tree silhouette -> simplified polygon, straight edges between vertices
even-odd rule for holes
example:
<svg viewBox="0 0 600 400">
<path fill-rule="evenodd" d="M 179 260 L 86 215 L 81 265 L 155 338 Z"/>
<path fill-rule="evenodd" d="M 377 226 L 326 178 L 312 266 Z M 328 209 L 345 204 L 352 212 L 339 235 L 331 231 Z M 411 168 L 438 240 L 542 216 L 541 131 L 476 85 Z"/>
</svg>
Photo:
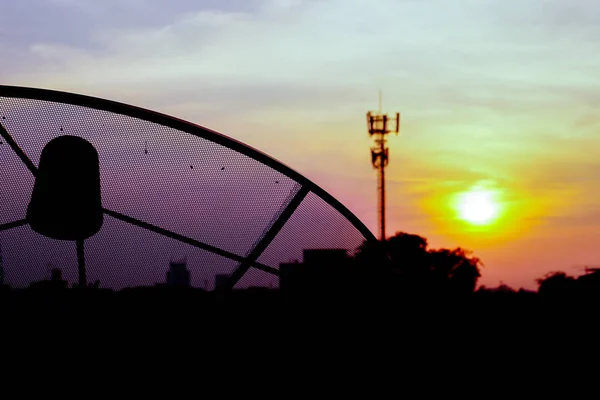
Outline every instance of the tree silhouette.
<svg viewBox="0 0 600 400">
<path fill-rule="evenodd" d="M 479 269 L 481 262 L 479 258 L 472 256 L 472 252 L 459 247 L 452 250 L 444 249 L 428 251 L 430 266 L 435 282 L 446 287 L 452 291 L 461 293 L 474 291 L 476 287 L 477 281 L 481 275 Z"/>
<path fill-rule="evenodd" d="M 538 294 L 546 296 L 554 296 L 563 294 L 572 293 L 576 290 L 576 279 L 561 271 L 551 272 L 547 274 L 542 278 L 535 280 L 538 284 Z"/>
<path fill-rule="evenodd" d="M 487 286 L 482 286 L 477 290 L 480 292 L 503 293 L 508 293 L 512 294 L 517 293 L 517 290 L 516 290 L 508 285 L 505 284 L 501 281 L 499 286 L 493 288 L 485 287 Z M 519 291 L 523 291 L 523 289 L 519 289 Z"/>
<path fill-rule="evenodd" d="M 586 274 L 579 276 L 576 281 L 577 281 L 578 290 L 582 291 L 589 294 L 596 294 L 600 293 L 600 270 L 596 269 L 592 269 L 590 270 L 586 270 Z"/>
<path fill-rule="evenodd" d="M 480 274 L 481 260 L 473 256 L 471 252 L 462 248 L 429 250 L 427 239 L 418 235 L 399 232 L 383 242 L 365 243 L 358 249 L 354 260 L 366 268 L 370 268 L 372 273 L 387 275 L 403 290 L 426 292 L 452 292 L 465 293 L 474 291 Z M 382 260 L 380 255 L 385 253 L 389 256 L 389 260 Z"/>
</svg>

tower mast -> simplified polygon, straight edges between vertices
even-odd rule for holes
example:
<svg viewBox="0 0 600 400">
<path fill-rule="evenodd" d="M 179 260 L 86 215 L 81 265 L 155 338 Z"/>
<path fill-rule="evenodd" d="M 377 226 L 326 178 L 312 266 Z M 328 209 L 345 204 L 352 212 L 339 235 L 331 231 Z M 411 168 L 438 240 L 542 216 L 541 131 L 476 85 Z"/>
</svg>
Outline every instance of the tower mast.
<svg viewBox="0 0 600 400">
<path fill-rule="evenodd" d="M 387 137 L 390 133 L 398 134 L 400 126 L 400 113 L 396 112 L 395 117 L 390 118 L 382 112 L 382 99 L 380 90 L 379 97 L 379 109 L 377 113 L 367 112 L 367 123 L 369 135 L 374 139 L 374 146 L 371 147 L 371 159 L 373 167 L 378 171 L 377 189 L 378 193 L 378 219 L 380 240 L 384 241 L 386 237 L 385 223 L 386 219 L 385 212 L 385 169 L 389 162 L 389 148 L 386 147 Z"/>
</svg>

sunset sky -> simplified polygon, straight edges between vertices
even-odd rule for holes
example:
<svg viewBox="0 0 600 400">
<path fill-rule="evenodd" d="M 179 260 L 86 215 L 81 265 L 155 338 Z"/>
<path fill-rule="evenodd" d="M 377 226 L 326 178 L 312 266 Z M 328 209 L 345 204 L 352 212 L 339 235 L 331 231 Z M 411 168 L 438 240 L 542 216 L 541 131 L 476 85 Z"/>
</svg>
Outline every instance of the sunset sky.
<svg viewBox="0 0 600 400">
<path fill-rule="evenodd" d="M 600 102 L 600 3 L 596 0 L 237 0 L 0 0 L 0 84 L 50 88 L 97 96 L 156 110 L 214 129 L 261 150 L 302 173 L 335 196 L 376 232 L 376 172 L 371 168 L 365 113 L 378 108 L 378 91 L 382 89 L 384 111 L 402 114 L 401 135 L 389 139 L 391 162 L 388 169 L 388 236 L 399 230 L 427 237 L 431 247 L 466 247 L 485 262 L 481 284 L 536 288 L 534 280 L 555 269 L 579 275 L 585 265 L 600 265 L 600 209 L 595 202 L 600 189 L 600 119 L 595 110 Z M 474 225 L 460 219 L 460 198 L 476 186 L 495 195 L 498 215 L 490 224 Z"/>
</svg>

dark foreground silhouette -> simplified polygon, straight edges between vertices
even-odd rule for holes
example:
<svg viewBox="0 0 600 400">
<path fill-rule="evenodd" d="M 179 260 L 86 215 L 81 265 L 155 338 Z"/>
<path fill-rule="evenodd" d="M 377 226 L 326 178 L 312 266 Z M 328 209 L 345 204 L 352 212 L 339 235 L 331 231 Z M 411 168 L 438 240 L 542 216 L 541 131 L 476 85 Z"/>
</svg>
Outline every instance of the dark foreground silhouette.
<svg viewBox="0 0 600 400">
<path fill-rule="evenodd" d="M 475 342 L 499 335 L 505 338 L 533 331 L 543 335 L 595 321 L 594 315 L 600 307 L 600 271 L 593 271 L 578 278 L 569 277 L 563 273 L 554 273 L 540 279 L 538 291 L 515 290 L 505 286 L 475 289 L 480 273 L 480 260 L 464 250 L 429 250 L 425 239 L 419 236 L 399 233 L 384 243 L 366 244 L 353 256 L 329 265 L 309 262 L 282 267 L 281 289 L 256 288 L 208 291 L 192 287 L 163 284 L 151 287 L 128 288 L 118 291 L 103 288 L 97 283 L 84 287 L 69 287 L 56 270 L 50 280 L 36 283 L 25 289 L 13 289 L 3 285 L 0 290 L 0 301 L 4 326 L 13 328 L 36 324 L 35 332 L 71 331 L 64 338 L 88 325 L 96 327 L 86 335 L 102 336 L 106 330 L 118 335 L 134 328 L 153 335 L 163 331 L 184 332 L 208 343 L 246 340 L 275 341 L 293 337 L 314 340 L 333 335 L 355 340 L 380 340 L 405 341 L 422 346 L 441 346 L 448 341 L 473 346 Z M 390 257 L 381 257 L 381 246 Z"/>
</svg>

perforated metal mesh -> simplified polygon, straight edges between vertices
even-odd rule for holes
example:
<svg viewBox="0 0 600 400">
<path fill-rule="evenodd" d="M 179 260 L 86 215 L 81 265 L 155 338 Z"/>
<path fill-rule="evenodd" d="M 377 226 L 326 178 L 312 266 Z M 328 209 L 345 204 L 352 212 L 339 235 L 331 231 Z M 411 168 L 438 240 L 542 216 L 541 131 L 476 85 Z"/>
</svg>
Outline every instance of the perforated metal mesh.
<svg viewBox="0 0 600 400">
<path fill-rule="evenodd" d="M 277 268 L 283 262 L 303 262 L 303 249 L 347 249 L 350 256 L 364 242 L 365 238 L 353 224 L 330 205 L 313 193 L 309 193 L 278 235 L 259 258 L 258 262 Z"/>
<path fill-rule="evenodd" d="M 312 183 L 291 178 L 285 169 L 265 165 L 262 161 L 206 138 L 146 120 L 143 109 L 136 118 L 84 105 L 3 96 L 0 86 L 0 122 L 36 167 L 42 150 L 51 139 L 64 134 L 79 136 L 92 143 L 99 153 L 103 207 L 238 256 L 233 260 L 107 216 L 100 232 L 85 242 L 88 281 L 100 280 L 101 286 L 117 289 L 164 282 L 170 260 L 186 259 L 193 286 L 213 289 L 216 274 L 231 274 L 240 264 L 240 259 L 248 256 L 273 225 L 302 187 Z M 345 248 L 352 251 L 366 239 L 360 230 L 337 210 L 314 193 L 310 192 L 257 261 L 275 268 L 292 258 L 299 259 L 304 248 Z M 7 281 L 18 287 L 47 277 L 49 263 L 62 269 L 64 277 L 71 282 L 76 282 L 77 267 L 75 244 L 51 240 L 38 235 L 27 226 L 0 232 Z M 24 219 L 35 178 L 4 140 L 0 138 L 0 206 L 0 224 Z M 277 285 L 277 276 L 251 268 L 235 287 Z"/>
<path fill-rule="evenodd" d="M 0 171 L 0 224 L 4 224 L 13 221 L 24 218 L 35 179 L 25 165 L 20 160 L 3 138 L 0 138 Z M 3 123 L 2 117 L 0 113 L 0 123 Z"/>
<path fill-rule="evenodd" d="M 77 266 L 76 247 L 74 243 L 50 239 L 36 233 L 27 226 L 22 226 L 0 233 L 0 239 L 2 246 L 2 252 L 5 277 L 5 282 L 15 288 L 23 288 L 28 286 L 32 283 L 50 278 L 51 268 L 59 268 L 62 272 L 63 278 L 72 283 L 77 282 Z"/>
<path fill-rule="evenodd" d="M 166 274 L 169 268 L 170 262 L 185 262 L 190 274 L 190 284 L 194 287 L 212 290 L 216 274 L 230 274 L 238 264 L 237 262 L 160 235 L 106 216 L 103 227 L 99 233 L 86 241 L 86 256 L 89 281 L 99 280 L 103 286 L 118 289 L 126 287 L 149 286 L 166 281 Z"/>
</svg>

